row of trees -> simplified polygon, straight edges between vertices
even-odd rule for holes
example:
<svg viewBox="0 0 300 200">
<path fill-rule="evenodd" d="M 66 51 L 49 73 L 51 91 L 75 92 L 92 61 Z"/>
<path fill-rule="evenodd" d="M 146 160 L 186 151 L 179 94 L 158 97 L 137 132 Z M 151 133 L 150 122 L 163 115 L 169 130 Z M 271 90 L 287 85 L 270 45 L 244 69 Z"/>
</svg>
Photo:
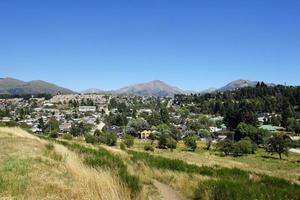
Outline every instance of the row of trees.
<svg viewBox="0 0 300 200">
<path fill-rule="evenodd" d="M 180 106 L 186 107 L 191 112 L 197 113 L 218 114 L 226 117 L 226 122 L 229 128 L 235 129 L 240 122 L 245 122 L 254 125 L 256 124 L 257 113 L 278 113 L 281 115 L 280 122 L 281 126 L 287 127 L 288 118 L 297 118 L 300 114 L 299 108 L 300 106 L 300 87 L 290 87 L 278 85 L 273 87 L 265 85 L 264 83 L 260 83 L 255 87 L 249 87 L 243 88 L 233 91 L 229 91 L 221 93 L 216 93 L 201 95 L 193 94 L 195 95 L 175 95 L 174 103 Z"/>
</svg>

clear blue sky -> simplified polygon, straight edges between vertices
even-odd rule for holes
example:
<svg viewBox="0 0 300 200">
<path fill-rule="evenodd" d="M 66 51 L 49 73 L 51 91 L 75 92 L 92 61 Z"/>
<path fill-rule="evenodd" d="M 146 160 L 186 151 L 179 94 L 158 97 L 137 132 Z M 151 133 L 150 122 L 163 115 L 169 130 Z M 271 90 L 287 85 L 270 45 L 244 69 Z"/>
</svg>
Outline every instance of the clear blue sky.
<svg viewBox="0 0 300 200">
<path fill-rule="evenodd" d="M 108 0 L 104 1 L 80 0 L 0 0 L 0 77 L 13 77 L 24 80 L 42 79 L 75 90 L 80 90 L 92 87 L 103 89 L 115 89 L 130 84 L 159 79 L 184 89 L 201 90 L 210 87 L 219 87 L 234 79 L 263 80 L 267 82 L 284 83 L 295 85 L 300 85 L 300 0 L 282 0 L 218 0 Z"/>
</svg>

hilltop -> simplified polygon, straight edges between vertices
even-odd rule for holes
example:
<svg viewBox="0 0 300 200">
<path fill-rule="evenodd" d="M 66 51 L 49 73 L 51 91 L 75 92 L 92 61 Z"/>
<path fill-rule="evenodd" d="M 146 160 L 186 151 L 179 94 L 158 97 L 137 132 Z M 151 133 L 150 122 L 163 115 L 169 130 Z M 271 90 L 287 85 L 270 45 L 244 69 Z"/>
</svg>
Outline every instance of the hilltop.
<svg viewBox="0 0 300 200">
<path fill-rule="evenodd" d="M 8 77 L 9 78 L 1 78 L 0 81 L 0 94 L 39 94 L 43 93 L 50 94 L 55 94 L 59 93 L 64 94 L 70 94 L 75 93 L 75 92 L 69 89 L 58 86 L 52 83 L 46 82 L 47 81 L 37 80 L 29 81 L 27 82 L 12 78 Z"/>
</svg>

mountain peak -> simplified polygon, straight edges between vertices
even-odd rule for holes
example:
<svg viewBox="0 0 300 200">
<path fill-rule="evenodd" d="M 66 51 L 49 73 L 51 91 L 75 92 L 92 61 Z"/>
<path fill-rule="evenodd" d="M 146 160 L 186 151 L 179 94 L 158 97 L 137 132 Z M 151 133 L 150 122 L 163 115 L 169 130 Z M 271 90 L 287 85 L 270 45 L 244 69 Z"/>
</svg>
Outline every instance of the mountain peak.
<svg viewBox="0 0 300 200">
<path fill-rule="evenodd" d="M 127 94 L 131 95 L 148 96 L 174 96 L 174 94 L 180 94 L 184 93 L 184 91 L 176 87 L 169 85 L 166 83 L 160 80 L 154 80 L 149 82 L 136 84 L 125 87 L 122 88 L 115 91 L 116 94 Z"/>
</svg>

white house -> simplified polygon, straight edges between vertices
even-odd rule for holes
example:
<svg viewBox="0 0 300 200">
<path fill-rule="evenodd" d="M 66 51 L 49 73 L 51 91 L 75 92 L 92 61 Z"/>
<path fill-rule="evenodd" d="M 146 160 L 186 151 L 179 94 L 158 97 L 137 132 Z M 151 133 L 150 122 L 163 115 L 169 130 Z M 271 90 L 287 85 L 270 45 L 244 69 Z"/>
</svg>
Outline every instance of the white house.
<svg viewBox="0 0 300 200">
<path fill-rule="evenodd" d="M 79 106 L 79 111 L 82 112 L 95 112 L 96 110 L 96 106 Z"/>
<path fill-rule="evenodd" d="M 222 128 L 214 127 L 210 126 L 212 127 L 209 127 L 209 131 L 213 133 L 222 131 Z"/>
</svg>

